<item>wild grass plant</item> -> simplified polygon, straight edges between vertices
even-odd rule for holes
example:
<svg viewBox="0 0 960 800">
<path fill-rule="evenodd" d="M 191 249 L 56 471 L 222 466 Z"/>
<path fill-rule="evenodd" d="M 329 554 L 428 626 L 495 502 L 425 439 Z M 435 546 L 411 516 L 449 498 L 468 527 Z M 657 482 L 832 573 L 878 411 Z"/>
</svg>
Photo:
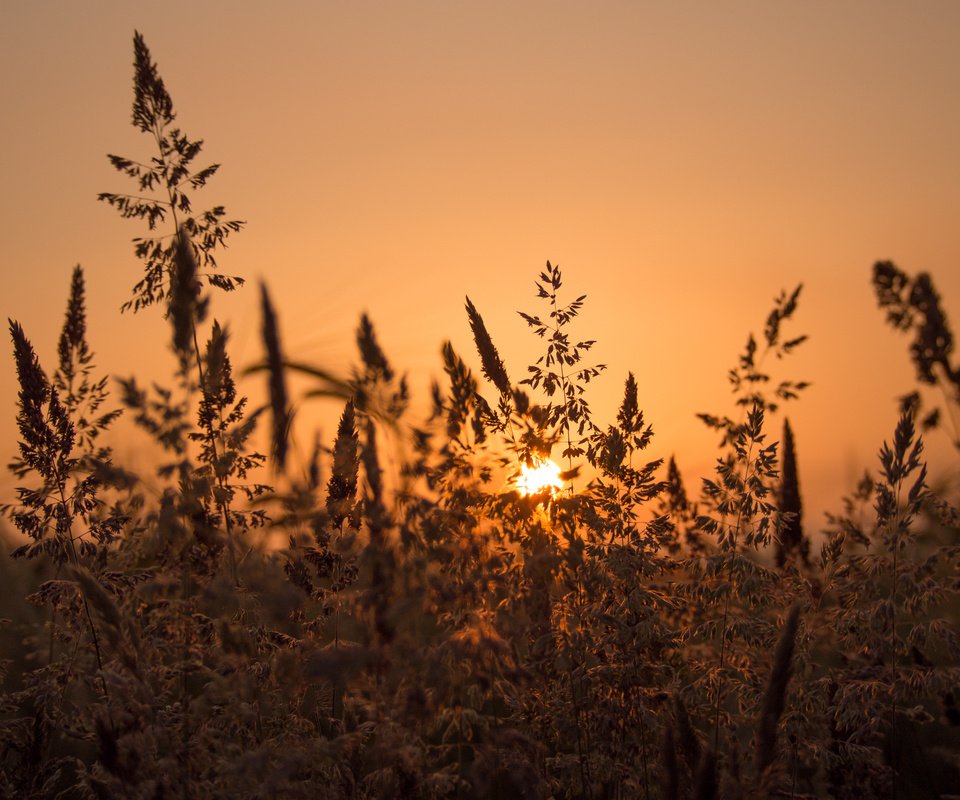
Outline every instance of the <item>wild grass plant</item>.
<svg viewBox="0 0 960 800">
<path fill-rule="evenodd" d="M 211 289 L 237 289 L 242 281 L 219 274 L 214 252 L 240 227 L 220 206 L 197 215 L 189 193 L 203 188 L 217 167 L 193 169 L 202 144 L 183 135 L 156 65 L 139 33 L 135 38 L 134 122 L 156 150 L 143 161 L 110 156 L 115 168 L 136 182 L 136 195 L 101 194 L 121 215 L 146 221 L 149 236 L 134 241 L 145 270 L 126 306 L 135 313 L 155 304 L 165 308 L 178 367 L 168 387 L 121 380 L 112 396 L 87 340 L 83 271 L 74 270 L 56 368 L 49 378 L 21 325 L 10 322 L 19 393 L 19 454 L 10 467 L 23 484 L 4 511 L 17 532 L 12 561 L 4 564 L 6 657 L 0 720 L 0 789 L 9 798 L 305 797 L 478 798 L 946 797 L 960 785 L 958 590 L 960 517 L 954 504 L 929 490 L 921 436 L 958 413 L 960 385 L 949 328 L 930 276 L 911 277 L 886 261 L 875 266 L 874 286 L 893 326 L 915 335 L 910 351 L 920 382 L 941 389 L 944 414 L 909 394 L 875 465 L 819 538 L 803 530 L 793 431 L 778 415 L 807 385 L 771 374 L 806 337 L 791 334 L 801 289 L 782 294 L 729 373 L 734 410 L 701 418 L 719 436 L 716 468 L 692 498 L 674 461 L 646 460 L 653 433 L 632 374 L 614 421 L 599 420 L 589 405 L 589 385 L 606 371 L 593 357 L 595 342 L 575 335 L 585 295 L 569 297 L 561 270 L 549 262 L 534 282 L 540 310 L 520 313 L 544 349 L 518 382 L 473 302 L 465 301 L 481 375 L 447 342 L 427 419 L 410 412 L 410 391 L 365 316 L 357 327 L 358 364 L 348 379 L 286 358 L 270 292 L 260 287 L 269 404 L 252 410 L 238 391 L 226 327 L 211 317 Z M 296 426 L 286 379 L 291 370 L 312 373 L 343 407 L 335 440 L 317 445 L 306 469 L 292 470 L 286 457 Z M 114 463 L 106 433 L 121 409 L 152 437 L 163 457 L 151 480 Z M 521 473 L 553 454 L 561 464 L 559 485 L 524 494 L 515 488 Z M 269 455 L 254 451 L 256 425 L 269 421 Z M 385 446 L 400 466 L 385 468 Z"/>
</svg>

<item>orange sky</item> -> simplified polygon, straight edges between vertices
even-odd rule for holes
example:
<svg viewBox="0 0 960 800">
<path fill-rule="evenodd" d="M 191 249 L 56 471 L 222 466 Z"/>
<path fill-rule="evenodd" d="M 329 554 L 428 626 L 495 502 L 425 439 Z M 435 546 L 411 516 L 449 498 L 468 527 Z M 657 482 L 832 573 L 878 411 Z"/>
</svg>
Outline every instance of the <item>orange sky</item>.
<svg viewBox="0 0 960 800">
<path fill-rule="evenodd" d="M 562 266 L 571 294 L 589 294 L 579 329 L 610 368 L 591 399 L 600 420 L 613 419 L 627 369 L 638 375 L 642 404 L 657 433 L 652 455 L 677 453 L 689 485 L 712 468 L 714 437 L 693 417 L 697 411 L 733 412 L 725 378 L 750 330 L 759 332 L 775 293 L 805 282 L 796 330 L 812 338 L 778 375 L 813 381 L 807 397 L 791 409 L 810 523 L 833 507 L 894 427 L 897 396 L 913 387 L 906 341 L 885 327 L 869 286 L 871 264 L 881 258 L 933 273 L 952 319 L 960 321 L 960 3 L 926 3 L 320 2 L 86 3 L 4 2 L 0 35 L 2 313 L 20 320 L 45 363 L 52 366 L 72 265 L 87 268 L 91 342 L 105 371 L 151 378 L 165 376 L 167 329 L 155 309 L 135 316 L 117 313 L 141 270 L 128 241 L 143 230 L 95 201 L 97 192 L 128 188 L 104 155 L 148 156 L 150 144 L 130 126 L 133 29 L 143 32 L 188 134 L 206 139 L 205 154 L 225 166 L 197 201 L 218 204 L 250 222 L 221 260 L 226 271 L 270 282 L 289 355 L 340 369 L 350 364 L 356 318 L 367 309 L 397 367 L 409 369 L 416 394 L 425 399 L 430 375 L 440 375 L 439 345 L 446 337 L 476 364 L 462 301 L 466 293 L 475 301 L 515 377 L 536 357 L 538 345 L 514 311 L 535 308 L 532 282 L 546 258 Z M 235 363 L 246 364 L 259 354 L 257 294 L 250 289 L 227 301 L 218 295 L 213 312 L 232 324 Z M 0 374 L 0 444 L 13 455 L 16 385 L 11 357 Z M 928 448 L 945 465 L 949 450 L 939 437 Z"/>
</svg>

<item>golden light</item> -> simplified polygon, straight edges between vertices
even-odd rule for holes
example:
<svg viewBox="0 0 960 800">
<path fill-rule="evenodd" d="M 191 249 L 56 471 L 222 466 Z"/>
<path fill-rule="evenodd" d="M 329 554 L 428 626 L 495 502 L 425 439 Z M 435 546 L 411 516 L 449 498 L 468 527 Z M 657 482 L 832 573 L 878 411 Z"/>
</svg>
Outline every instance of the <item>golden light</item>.
<svg viewBox="0 0 960 800">
<path fill-rule="evenodd" d="M 563 489 L 563 482 L 560 477 L 561 468 L 549 459 L 538 459 L 531 465 L 523 465 L 517 483 L 517 488 L 521 495 L 528 495 L 540 493 L 547 490 Z"/>
</svg>

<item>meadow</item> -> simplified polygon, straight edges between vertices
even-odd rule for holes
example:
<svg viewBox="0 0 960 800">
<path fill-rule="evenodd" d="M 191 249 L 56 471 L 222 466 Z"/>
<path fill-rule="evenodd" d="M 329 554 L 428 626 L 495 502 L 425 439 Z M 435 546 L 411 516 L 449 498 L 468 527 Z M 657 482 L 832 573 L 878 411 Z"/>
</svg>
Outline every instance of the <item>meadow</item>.
<svg viewBox="0 0 960 800">
<path fill-rule="evenodd" d="M 101 376 L 87 333 L 84 270 L 63 281 L 66 311 L 55 364 L 42 366 L 26 330 L 9 321 L 18 390 L 19 451 L 10 467 L 21 486 L 4 506 L 11 557 L 3 562 L 0 788 L 8 798 L 854 798 L 943 798 L 960 795 L 960 515 L 954 486 L 935 492 L 924 461 L 923 437 L 949 436 L 959 455 L 960 369 L 933 278 L 878 261 L 872 268 L 878 312 L 906 336 L 917 382 L 859 484 L 821 529 L 802 525 L 802 482 L 787 413 L 808 385 L 788 373 L 791 352 L 803 346 L 801 286 L 783 291 L 730 361 L 731 408 L 701 416 L 717 439 L 716 469 L 696 487 L 684 487 L 677 464 L 644 457 L 654 433 L 633 375 L 610 377 L 577 322 L 587 296 L 554 264 L 532 272 L 533 295 L 520 313 L 543 354 L 532 366 L 505 364 L 477 306 L 465 300 L 480 373 L 447 341 L 427 416 L 414 413 L 410 389 L 366 315 L 357 324 L 357 364 L 348 376 L 287 359 L 269 289 L 259 286 L 264 359 L 248 372 L 268 383 L 268 403 L 252 408 L 230 357 L 229 327 L 215 318 L 218 292 L 252 290 L 222 268 L 224 244 L 244 227 L 221 206 L 194 205 L 218 166 L 198 166 L 203 142 L 184 133 L 147 44 L 135 35 L 133 124 L 144 134 L 146 156 L 109 158 L 131 193 L 103 193 L 99 199 L 140 227 L 133 249 L 144 267 L 125 310 L 166 316 L 171 339 L 143 346 L 173 349 L 178 367 L 165 386 Z M 314 382 L 308 398 L 342 407 L 336 438 L 316 442 L 306 467 L 293 467 L 287 455 L 299 430 L 288 383 L 294 372 Z M 122 413 L 153 439 L 159 467 L 141 475 L 112 458 L 109 432 Z M 592 381 L 623 380 L 623 400 L 614 420 L 599 420 L 589 405 Z"/>
</svg>

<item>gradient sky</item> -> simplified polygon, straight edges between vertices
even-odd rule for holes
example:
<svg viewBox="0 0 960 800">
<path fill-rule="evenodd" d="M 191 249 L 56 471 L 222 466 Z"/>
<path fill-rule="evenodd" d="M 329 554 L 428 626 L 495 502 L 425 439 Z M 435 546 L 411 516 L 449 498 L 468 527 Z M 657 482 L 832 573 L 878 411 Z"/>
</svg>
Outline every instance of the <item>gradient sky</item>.
<svg viewBox="0 0 960 800">
<path fill-rule="evenodd" d="M 206 158 L 224 165 L 196 204 L 220 204 L 250 223 L 220 260 L 225 271 L 268 282 L 278 307 L 287 355 L 344 370 L 353 358 L 353 331 L 360 311 L 369 311 L 388 353 L 425 399 L 430 377 L 442 375 L 438 348 L 446 337 L 476 364 L 462 298 L 473 298 L 515 378 L 538 356 L 538 345 L 514 311 L 536 309 L 532 282 L 546 259 L 562 265 L 571 297 L 589 294 L 577 331 L 598 341 L 595 354 L 611 368 L 590 399 L 599 420 L 613 419 L 628 369 L 637 374 L 643 407 L 656 432 L 652 456 L 677 455 L 690 487 L 712 469 L 714 437 L 694 416 L 695 412 L 733 413 L 726 377 L 750 330 L 760 332 L 772 299 L 781 289 L 806 284 L 794 330 L 812 339 L 774 374 L 814 382 L 806 397 L 791 409 L 809 523 L 834 507 L 895 427 L 896 397 L 914 387 L 906 340 L 886 328 L 870 289 L 871 264 L 889 258 L 909 272 L 931 271 L 953 320 L 960 319 L 960 4 L 953 2 L 669 2 L 260 2 L 1 2 L 0 7 L 0 262 L 3 272 L 2 313 L 19 320 L 51 368 L 73 264 L 87 269 L 90 340 L 105 372 L 151 379 L 167 375 L 167 329 L 158 312 L 118 314 L 141 270 L 128 241 L 143 230 L 95 201 L 97 192 L 129 188 L 104 155 L 150 156 L 149 142 L 130 126 L 133 30 L 143 32 L 188 135 L 204 138 Z M 259 356 L 257 292 L 250 288 L 227 300 L 217 295 L 213 312 L 232 326 L 234 362 L 241 366 Z M 11 358 L 0 374 L 0 444 L 14 454 L 16 384 Z M 933 457 L 946 466 L 949 450 L 942 435 L 928 442 Z"/>
</svg>

